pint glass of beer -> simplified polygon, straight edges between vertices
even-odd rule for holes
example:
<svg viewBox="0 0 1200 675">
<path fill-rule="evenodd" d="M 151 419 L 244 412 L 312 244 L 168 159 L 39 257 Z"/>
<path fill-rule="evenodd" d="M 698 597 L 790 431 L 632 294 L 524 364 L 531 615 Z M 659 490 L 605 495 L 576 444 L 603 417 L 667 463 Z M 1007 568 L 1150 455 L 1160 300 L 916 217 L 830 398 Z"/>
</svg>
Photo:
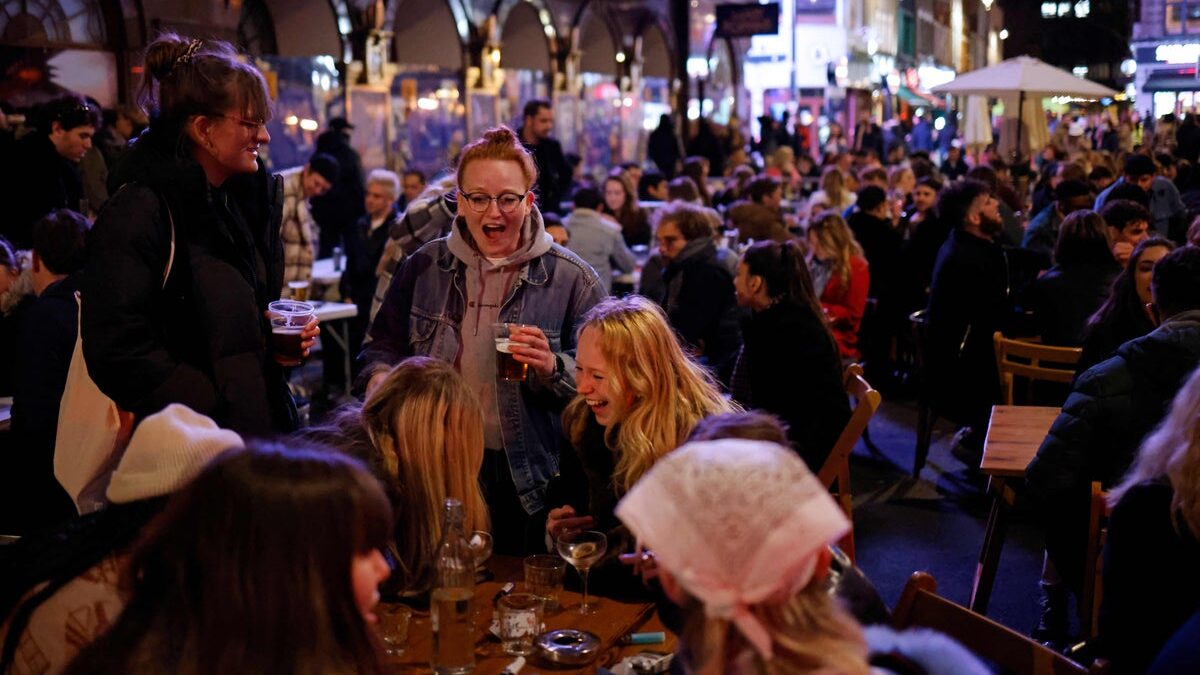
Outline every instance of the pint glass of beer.
<svg viewBox="0 0 1200 675">
<path fill-rule="evenodd" d="M 303 358 L 302 341 L 301 334 L 305 326 L 313 317 L 314 308 L 310 303 L 291 300 L 272 301 L 268 306 L 272 331 L 272 340 L 273 354 L 276 362 L 282 366 L 293 367 L 301 365 Z"/>
<path fill-rule="evenodd" d="M 497 353 L 497 372 L 500 380 L 510 382 L 520 382 L 526 378 L 528 364 L 515 360 L 511 350 L 512 345 L 520 344 L 510 339 L 512 330 L 519 328 L 522 324 L 508 323 L 497 323 L 492 325 Z"/>
<path fill-rule="evenodd" d="M 309 298 L 310 281 L 292 281 L 288 282 L 288 286 L 290 299 L 303 302 L 307 302 Z"/>
</svg>

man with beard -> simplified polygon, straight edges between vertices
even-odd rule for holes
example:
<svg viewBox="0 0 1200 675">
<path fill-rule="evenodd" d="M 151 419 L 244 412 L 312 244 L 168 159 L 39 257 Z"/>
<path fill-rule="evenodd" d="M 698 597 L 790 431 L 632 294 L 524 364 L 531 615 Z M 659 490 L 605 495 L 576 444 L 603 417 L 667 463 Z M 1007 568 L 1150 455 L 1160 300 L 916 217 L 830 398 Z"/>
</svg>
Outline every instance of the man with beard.
<svg viewBox="0 0 1200 675">
<path fill-rule="evenodd" d="M 554 112 L 550 100 L 535 99 L 526 103 L 523 112 L 523 124 L 517 132 L 524 147 L 533 155 L 538 171 L 538 180 L 535 191 L 539 209 L 543 212 L 561 213 L 561 201 L 570 186 L 573 172 L 566 160 L 560 143 L 551 136 L 554 126 Z"/>
<path fill-rule="evenodd" d="M 1003 229 L 997 200 L 984 183 L 969 178 L 950 185 L 942 191 L 938 204 L 941 220 L 956 227 L 941 248 L 935 263 L 928 312 L 926 359 L 933 407 L 939 414 L 968 428 L 960 437 L 962 446 L 973 455 L 981 449 L 992 405 L 997 399 L 999 391 L 992 336 L 995 331 L 1003 331 L 1013 312 L 1010 290 L 1008 262 L 1002 247 L 993 240 Z"/>
</svg>

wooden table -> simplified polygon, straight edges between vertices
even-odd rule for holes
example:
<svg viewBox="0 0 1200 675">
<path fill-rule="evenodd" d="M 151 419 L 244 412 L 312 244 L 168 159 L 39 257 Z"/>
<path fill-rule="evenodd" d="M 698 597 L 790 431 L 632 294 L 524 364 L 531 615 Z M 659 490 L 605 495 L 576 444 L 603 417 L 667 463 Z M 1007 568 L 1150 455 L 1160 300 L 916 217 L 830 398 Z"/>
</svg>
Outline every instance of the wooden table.
<svg viewBox="0 0 1200 675">
<path fill-rule="evenodd" d="M 1007 478 L 1023 478 L 1029 465 L 1060 411 L 1058 407 L 997 405 L 993 407 L 979 470 L 989 476 L 988 491 L 993 497 L 970 599 L 970 609 L 985 615 L 1007 529 L 1008 511 L 1014 500 L 1014 493 L 1006 484 Z"/>
<path fill-rule="evenodd" d="M 557 666 L 544 661 L 536 655 L 527 657 L 527 664 L 520 674 L 551 673 L 557 674 L 596 673 L 598 665 L 608 667 L 626 657 L 644 651 L 675 652 L 676 638 L 668 632 L 666 642 L 661 644 L 625 646 L 616 644 L 619 638 L 632 632 L 665 631 L 650 602 L 623 602 L 590 595 L 589 600 L 598 603 L 598 611 L 587 616 L 579 615 L 576 611 L 582 599 L 582 594 L 560 590 L 562 609 L 544 617 L 545 629 L 575 628 L 592 632 L 600 638 L 602 645 L 601 655 L 597 661 L 582 667 Z M 475 648 L 476 664 L 474 672 L 483 675 L 498 674 L 517 657 L 504 654 L 499 640 L 489 632 L 493 609 L 492 600 L 507 580 L 517 582 L 516 592 L 521 590 L 523 571 L 521 559 L 495 555 L 488 565 L 498 580 L 477 585 L 475 595 L 477 644 Z M 430 661 L 432 633 L 428 611 L 414 610 L 407 647 L 402 655 L 385 661 L 388 673 L 431 673 Z M 574 570 L 568 568 L 566 575 L 575 575 Z"/>
</svg>

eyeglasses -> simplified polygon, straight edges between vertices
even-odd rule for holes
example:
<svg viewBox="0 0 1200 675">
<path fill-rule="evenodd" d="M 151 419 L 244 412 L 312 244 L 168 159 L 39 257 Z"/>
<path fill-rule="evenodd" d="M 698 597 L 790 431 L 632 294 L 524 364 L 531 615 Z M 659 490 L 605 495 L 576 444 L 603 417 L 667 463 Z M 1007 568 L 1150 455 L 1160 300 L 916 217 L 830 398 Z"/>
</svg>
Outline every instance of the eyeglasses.
<svg viewBox="0 0 1200 675">
<path fill-rule="evenodd" d="M 505 193 L 494 197 L 481 192 L 467 193 L 459 193 L 476 213 L 482 213 L 487 211 L 492 201 L 495 201 L 501 213 L 512 213 L 526 197 L 528 193 L 519 194 Z"/>
<path fill-rule="evenodd" d="M 229 120 L 234 122 L 241 126 L 251 133 L 256 133 L 261 128 L 265 128 L 266 124 L 266 120 L 258 121 L 247 120 L 243 118 L 223 114 L 213 115 L 213 116 Z"/>
</svg>

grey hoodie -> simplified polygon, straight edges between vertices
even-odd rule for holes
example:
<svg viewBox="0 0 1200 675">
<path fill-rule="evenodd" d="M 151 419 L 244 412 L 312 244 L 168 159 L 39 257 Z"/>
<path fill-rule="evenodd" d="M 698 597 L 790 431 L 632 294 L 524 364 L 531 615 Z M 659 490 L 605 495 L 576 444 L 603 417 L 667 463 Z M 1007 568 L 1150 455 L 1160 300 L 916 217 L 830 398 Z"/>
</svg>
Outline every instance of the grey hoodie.
<svg viewBox="0 0 1200 675">
<path fill-rule="evenodd" d="M 514 284 L 526 263 L 548 252 L 553 244 L 552 237 L 545 230 L 540 211 L 532 209 L 522 225 L 520 244 L 516 253 L 495 264 L 480 253 L 462 217 L 457 217 L 447 243 L 450 252 L 466 265 L 465 290 L 466 305 L 461 326 L 461 349 L 456 366 L 470 387 L 478 393 L 484 416 L 484 446 L 491 449 L 503 449 L 500 415 L 496 397 L 497 359 L 491 325 L 497 322 L 502 307 L 509 298 Z"/>
</svg>

